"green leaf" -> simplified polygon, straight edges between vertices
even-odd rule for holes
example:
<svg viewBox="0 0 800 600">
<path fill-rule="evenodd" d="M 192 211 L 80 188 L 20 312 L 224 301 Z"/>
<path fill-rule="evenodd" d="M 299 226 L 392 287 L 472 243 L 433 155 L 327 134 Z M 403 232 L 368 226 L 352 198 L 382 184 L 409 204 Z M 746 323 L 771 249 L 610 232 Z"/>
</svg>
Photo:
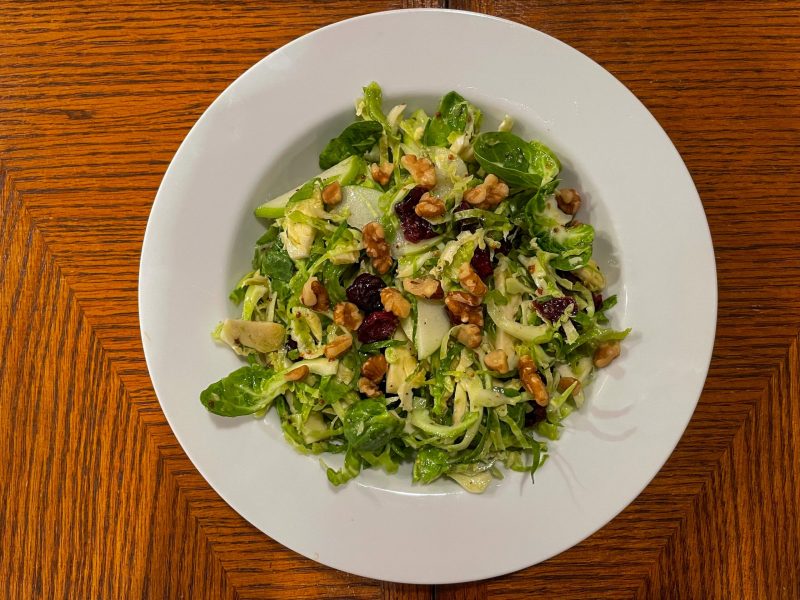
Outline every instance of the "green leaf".
<svg viewBox="0 0 800 600">
<path fill-rule="evenodd" d="M 553 179 L 559 173 L 561 165 L 554 153 L 543 144 L 535 141 L 530 143 L 510 132 L 487 132 L 477 136 L 473 146 L 476 160 L 487 173 L 492 173 L 511 186 L 536 190 Z"/>
<path fill-rule="evenodd" d="M 295 271 L 295 266 L 285 249 L 282 242 L 278 236 L 279 231 L 277 227 L 270 227 L 264 235 L 257 241 L 252 264 L 253 268 L 268 276 L 272 287 L 283 301 L 291 295 L 288 285 Z"/>
<path fill-rule="evenodd" d="M 273 371 L 257 364 L 253 364 L 241 368 L 212 384 L 201 393 L 200 398 L 203 405 L 211 412 L 218 415 L 231 417 L 251 414 L 268 408 L 274 399 L 282 393 L 288 385 L 282 373 L 277 374 Z"/>
<path fill-rule="evenodd" d="M 452 143 L 451 136 L 463 134 L 468 131 L 477 131 L 482 115 L 481 111 L 456 92 L 452 90 L 442 98 L 435 116 L 429 120 L 423 134 L 422 143 L 431 146 L 437 146 L 448 147 Z"/>
<path fill-rule="evenodd" d="M 388 129 L 388 122 L 382 108 L 382 88 L 375 82 L 371 82 L 369 85 L 363 88 L 364 95 L 363 99 L 365 112 L 362 116 L 371 120 L 376 121 L 382 125 L 384 129 Z"/>
<path fill-rule="evenodd" d="M 358 121 L 345 128 L 339 136 L 330 140 L 319 157 L 319 166 L 323 169 L 330 168 L 350 156 L 359 156 L 369 152 L 378 141 L 383 131 L 382 125 L 376 121 Z"/>
<path fill-rule="evenodd" d="M 448 452 L 433 446 L 425 446 L 418 451 L 413 467 L 413 480 L 425 484 L 429 484 L 447 472 L 450 467 L 451 458 Z"/>
<path fill-rule="evenodd" d="M 345 415 L 344 424 L 344 434 L 352 449 L 377 452 L 393 439 L 401 434 L 403 429 L 403 420 L 388 411 L 384 403 L 377 400 L 361 400 L 349 407 Z"/>
<path fill-rule="evenodd" d="M 339 470 L 327 467 L 326 474 L 329 481 L 336 486 L 342 485 L 355 477 L 360 473 L 362 465 L 362 461 L 357 452 L 350 447 L 346 453 L 343 468 Z"/>
</svg>

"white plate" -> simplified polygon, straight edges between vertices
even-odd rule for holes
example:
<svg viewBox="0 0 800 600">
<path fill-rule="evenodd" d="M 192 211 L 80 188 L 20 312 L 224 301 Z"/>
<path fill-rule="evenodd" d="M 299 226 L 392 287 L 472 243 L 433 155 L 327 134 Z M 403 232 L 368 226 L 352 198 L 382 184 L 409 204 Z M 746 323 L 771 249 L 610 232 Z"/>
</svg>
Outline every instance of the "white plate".
<svg viewBox="0 0 800 600">
<path fill-rule="evenodd" d="M 493 577 L 540 562 L 578 543 L 610 520 L 637 496 L 667 460 L 694 411 L 709 365 L 716 320 L 716 273 L 710 235 L 699 198 L 682 160 L 654 118 L 625 87 L 590 59 L 553 38 L 519 24 L 467 12 L 411 10 L 368 15 L 317 30 L 276 51 L 239 77 L 204 113 L 176 153 L 156 197 L 145 236 L 140 269 L 140 321 L 147 362 L 160 403 L 180 443 L 203 476 L 238 513 L 275 540 L 321 563 L 360 575 L 399 582 L 446 583 Z M 506 112 L 517 119 L 516 133 L 545 140 L 563 160 L 565 182 L 579 188 L 588 200 L 581 217 L 597 227 L 596 255 L 620 301 L 613 313 L 615 325 L 634 327 L 620 359 L 598 376 L 583 412 L 570 418 L 563 439 L 551 444 L 552 456 L 531 484 L 527 477 L 512 472 L 481 496 L 467 494 L 451 482 L 412 487 L 407 472 L 396 477 L 370 470 L 342 489 L 332 489 L 315 457 L 300 456 L 284 442 L 273 411 L 266 420 L 221 418 L 208 414 L 198 400 L 200 390 L 242 364 L 230 351 L 212 343 L 209 333 L 220 319 L 237 314 L 226 295 L 249 264 L 253 243 L 263 229 L 251 211 L 269 193 L 279 193 L 316 172 L 317 152 L 353 118 L 353 101 L 371 79 L 383 85 L 386 108 L 402 100 L 434 111 L 438 97 L 454 88 L 486 111 L 484 130 L 494 128 Z"/>
</svg>

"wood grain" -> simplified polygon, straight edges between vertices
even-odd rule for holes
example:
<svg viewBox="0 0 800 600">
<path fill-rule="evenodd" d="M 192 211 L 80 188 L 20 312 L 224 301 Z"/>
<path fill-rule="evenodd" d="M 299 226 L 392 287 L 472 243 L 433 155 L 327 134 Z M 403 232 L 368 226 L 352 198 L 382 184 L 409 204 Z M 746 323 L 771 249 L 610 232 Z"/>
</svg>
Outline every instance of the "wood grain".
<svg viewBox="0 0 800 600">
<path fill-rule="evenodd" d="M 585 542 L 547 562 L 501 578 L 458 586 L 405 586 L 364 579 L 325 568 L 280 546 L 247 524 L 213 492 L 189 462 L 169 430 L 152 391 L 139 338 L 136 297 L 139 251 L 153 196 L 175 149 L 206 106 L 241 72 L 277 47 L 312 29 L 357 14 L 403 6 L 402 2 L 235 2 L 0 2 L 0 365 L 0 596 L 11 598 L 531 598 L 800 598 L 800 386 L 800 170 L 800 2 L 451 1 L 449 6 L 487 12 L 525 23 L 570 43 L 611 71 L 647 105 L 677 145 L 700 191 L 715 243 L 720 293 L 717 340 L 707 383 L 696 413 L 677 450 L 653 482 L 629 508 Z M 546 83 L 549 74 L 529 74 Z"/>
</svg>

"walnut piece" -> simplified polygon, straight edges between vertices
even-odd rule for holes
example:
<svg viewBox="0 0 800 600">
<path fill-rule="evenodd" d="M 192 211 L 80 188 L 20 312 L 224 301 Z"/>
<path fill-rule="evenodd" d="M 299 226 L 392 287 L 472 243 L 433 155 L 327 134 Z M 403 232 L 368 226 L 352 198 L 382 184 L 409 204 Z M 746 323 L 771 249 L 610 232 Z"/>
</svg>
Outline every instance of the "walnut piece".
<svg viewBox="0 0 800 600">
<path fill-rule="evenodd" d="M 612 341 L 599 344 L 593 355 L 593 365 L 598 368 L 603 368 L 607 366 L 620 355 L 621 350 L 619 341 Z"/>
<path fill-rule="evenodd" d="M 365 377 L 361 377 L 358 382 L 358 388 L 360 393 L 370 398 L 374 398 L 381 395 L 380 391 L 376 384 L 376 383 Z"/>
<path fill-rule="evenodd" d="M 387 287 L 380 290 L 381 301 L 386 311 L 390 312 L 399 318 L 405 318 L 409 316 L 411 308 L 410 303 L 403 297 L 401 292 L 394 288 Z"/>
<path fill-rule="evenodd" d="M 573 188 L 558 189 L 555 194 L 555 199 L 560 210 L 565 213 L 571 215 L 575 215 L 579 210 L 581 203 L 581 198 L 579 193 Z"/>
<path fill-rule="evenodd" d="M 488 174 L 483 183 L 464 193 L 463 198 L 466 202 L 478 208 L 485 209 L 491 209 L 497 206 L 501 201 L 507 197 L 509 193 L 509 189 L 507 184 L 500 180 L 494 174 Z"/>
<path fill-rule="evenodd" d="M 345 334 L 336 337 L 324 347 L 324 354 L 329 360 L 333 360 L 348 350 L 352 345 L 352 336 Z"/>
<path fill-rule="evenodd" d="M 413 278 L 404 280 L 403 285 L 405 290 L 417 297 L 438 299 L 443 297 L 443 291 L 440 282 L 433 278 L 428 277 L 426 278 Z"/>
<path fill-rule="evenodd" d="M 465 346 L 471 349 L 477 348 L 482 343 L 482 331 L 479 326 L 472 324 L 468 324 L 459 327 L 456 336 L 458 341 Z"/>
<path fill-rule="evenodd" d="M 388 368 L 388 363 L 385 357 L 381 353 L 368 358 L 362 366 L 361 373 L 362 376 L 377 384 L 383 379 L 387 372 Z"/>
<path fill-rule="evenodd" d="M 501 349 L 497 349 L 487 354 L 484 358 L 484 363 L 489 369 L 502 374 L 509 371 L 508 358 L 506 352 Z"/>
<path fill-rule="evenodd" d="M 330 306 L 328 293 L 322 284 L 316 277 L 310 277 L 304 285 L 301 292 L 301 302 L 306 306 L 315 310 L 323 312 L 328 310 Z"/>
<path fill-rule="evenodd" d="M 327 206 L 334 206 L 340 203 L 342 199 L 341 185 L 338 181 L 334 181 L 323 188 L 321 196 L 323 203 Z"/>
<path fill-rule="evenodd" d="M 385 186 L 389 181 L 394 169 L 394 164 L 386 162 L 379 165 L 374 163 L 370 167 L 370 172 L 373 179 L 382 186 Z"/>
<path fill-rule="evenodd" d="M 567 390 L 573 383 L 577 384 L 573 390 L 571 394 L 577 394 L 581 389 L 581 384 L 577 379 L 570 377 L 564 377 L 560 378 L 557 388 L 559 392 L 563 392 Z"/>
<path fill-rule="evenodd" d="M 545 386 L 537 371 L 536 365 L 530 356 L 520 356 L 518 367 L 519 371 L 519 375 L 524 387 L 539 406 L 546 406 L 549 401 L 549 396 Z"/>
<path fill-rule="evenodd" d="M 378 273 L 383 274 L 387 272 L 390 268 L 392 263 L 389 246 L 385 239 L 385 233 L 381 224 L 377 222 L 370 222 L 365 225 L 363 229 L 363 241 L 367 254 L 372 260 L 372 264 Z"/>
<path fill-rule="evenodd" d="M 460 291 L 446 293 L 445 299 L 445 305 L 451 316 L 451 321 L 456 323 L 471 324 L 483 327 L 484 323 L 483 311 L 480 298 L 469 293 Z"/>
<path fill-rule="evenodd" d="M 435 169 L 431 161 L 426 158 L 419 158 L 412 154 L 406 154 L 401 159 L 402 166 L 411 174 L 412 178 L 418 186 L 424 187 L 430 189 L 435 186 L 437 181 Z"/>
<path fill-rule="evenodd" d="M 298 381 L 306 377 L 309 373 L 309 368 L 306 364 L 292 370 L 285 374 L 285 380 L 291 382 Z"/>
<path fill-rule="evenodd" d="M 459 269 L 458 274 L 460 285 L 471 294 L 481 297 L 485 295 L 489 290 L 478 275 L 474 270 L 470 263 L 463 263 Z"/>
<path fill-rule="evenodd" d="M 335 323 L 352 331 L 354 331 L 358 329 L 363 321 L 364 316 L 360 310 L 355 304 L 348 302 L 340 302 L 335 306 L 333 317 Z"/>
<path fill-rule="evenodd" d="M 431 195 L 429 192 L 425 192 L 414 210 L 417 215 L 426 219 L 433 219 L 441 216 L 447 211 L 444 203 L 439 197 Z"/>
</svg>

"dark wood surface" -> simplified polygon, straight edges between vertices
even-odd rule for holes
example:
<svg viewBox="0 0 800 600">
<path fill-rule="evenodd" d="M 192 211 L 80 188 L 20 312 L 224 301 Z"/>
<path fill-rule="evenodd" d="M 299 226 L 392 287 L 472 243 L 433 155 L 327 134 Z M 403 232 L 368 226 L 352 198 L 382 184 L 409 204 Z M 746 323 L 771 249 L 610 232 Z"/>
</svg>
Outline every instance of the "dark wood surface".
<svg viewBox="0 0 800 600">
<path fill-rule="evenodd" d="M 507 576 L 473 584 L 433 587 L 396 585 L 356 577 L 321 566 L 280 546 L 246 523 L 214 493 L 190 463 L 167 426 L 148 377 L 139 336 L 136 298 L 139 251 L 154 193 L 177 146 L 207 105 L 242 71 L 289 40 L 325 24 L 366 12 L 434 2 L 264 2 L 0 2 L 0 426 L 0 596 L 11 598 L 577 598 L 800 598 L 800 174 L 800 2 L 450 1 L 449 7 L 482 11 L 522 22 L 559 38 L 593 58 L 626 84 L 656 116 L 681 152 L 701 194 L 712 232 L 719 276 L 719 320 L 711 370 L 696 412 L 674 455 L 640 497 L 616 519 L 580 545 L 544 563 Z M 548 73 L 531 73 L 546 83 Z"/>
</svg>

